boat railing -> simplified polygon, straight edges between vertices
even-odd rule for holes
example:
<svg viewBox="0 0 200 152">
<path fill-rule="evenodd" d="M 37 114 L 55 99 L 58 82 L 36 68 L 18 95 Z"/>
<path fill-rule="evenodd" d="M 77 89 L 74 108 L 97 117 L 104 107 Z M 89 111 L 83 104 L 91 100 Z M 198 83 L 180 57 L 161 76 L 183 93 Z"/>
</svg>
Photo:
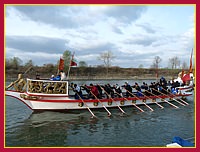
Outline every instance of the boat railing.
<svg viewBox="0 0 200 152">
<path fill-rule="evenodd" d="M 27 79 L 27 87 L 26 89 L 27 93 L 32 94 L 40 94 L 57 95 L 68 95 L 68 81 L 58 81 L 48 80 L 32 79 Z"/>
</svg>

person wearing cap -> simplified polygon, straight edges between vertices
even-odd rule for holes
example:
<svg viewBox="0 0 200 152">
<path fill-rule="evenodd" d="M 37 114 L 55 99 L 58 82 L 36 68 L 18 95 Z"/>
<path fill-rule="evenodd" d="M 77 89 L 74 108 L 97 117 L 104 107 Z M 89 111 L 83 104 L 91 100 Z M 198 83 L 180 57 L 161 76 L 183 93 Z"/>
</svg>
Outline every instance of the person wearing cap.
<svg viewBox="0 0 200 152">
<path fill-rule="evenodd" d="M 54 80 L 55 76 L 53 74 L 50 79 L 50 80 Z"/>
</svg>

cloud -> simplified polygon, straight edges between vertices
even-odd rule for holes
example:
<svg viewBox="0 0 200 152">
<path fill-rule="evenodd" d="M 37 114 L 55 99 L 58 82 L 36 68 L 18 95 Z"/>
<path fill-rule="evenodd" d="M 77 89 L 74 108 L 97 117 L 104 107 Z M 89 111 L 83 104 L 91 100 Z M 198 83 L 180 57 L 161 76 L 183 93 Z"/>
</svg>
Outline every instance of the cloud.
<svg viewBox="0 0 200 152">
<path fill-rule="evenodd" d="M 142 30 L 143 28 L 145 32 L 146 31 L 148 33 L 155 34 L 157 30 L 158 29 L 154 29 L 154 28 L 151 24 L 147 23 L 141 23 L 139 24 L 140 23 L 136 24 L 135 25 L 142 28 Z"/>
<path fill-rule="evenodd" d="M 26 20 L 30 20 L 41 23 L 48 24 L 54 27 L 59 28 L 75 28 L 91 23 L 87 14 L 84 14 L 82 10 L 84 8 L 80 7 L 62 6 L 48 6 L 43 5 L 39 6 L 17 6 L 13 7 L 21 14 L 22 19 Z"/>
<path fill-rule="evenodd" d="M 61 55 L 62 54 L 56 53 L 40 52 L 41 51 L 30 52 L 26 52 L 19 50 L 11 48 L 7 48 L 6 51 L 6 58 L 8 58 L 19 57 L 23 62 L 23 64 L 30 60 L 34 61 L 33 62 L 33 64 L 41 66 L 40 65 L 51 63 L 54 64 L 56 64 L 59 59 Z"/>
<path fill-rule="evenodd" d="M 6 47 L 8 48 L 12 48 L 26 52 L 44 52 L 53 53 L 58 52 L 56 53 L 61 53 L 66 50 L 66 45 L 68 42 L 68 41 L 63 39 L 57 38 L 44 37 L 38 36 L 6 36 Z"/>
<path fill-rule="evenodd" d="M 121 7 L 117 6 L 112 6 L 114 7 L 109 7 L 106 11 L 105 9 L 105 14 L 110 17 L 114 18 L 120 22 L 123 22 L 127 24 L 128 22 L 129 24 L 134 21 L 135 21 L 141 17 L 142 13 L 144 13 L 147 9 L 147 7 L 145 6 L 119 6 Z"/>
<path fill-rule="evenodd" d="M 23 20 L 30 20 L 41 23 L 48 24 L 54 27 L 59 28 L 77 28 L 90 25 L 92 26 L 93 25 L 100 20 L 104 20 L 108 21 L 110 17 L 121 23 L 125 24 L 130 23 L 137 20 L 137 19 L 141 17 L 142 13 L 146 11 L 147 7 L 145 6 L 109 6 L 105 7 L 101 6 L 95 6 L 91 7 L 87 6 L 47 6 L 43 5 L 39 6 L 30 6 L 26 5 L 28 6 L 14 6 L 13 8 L 17 10 Z M 96 10 L 93 8 L 97 8 Z"/>
<path fill-rule="evenodd" d="M 122 30 L 120 28 L 116 26 L 112 26 L 112 31 L 118 34 L 123 34 Z"/>
<path fill-rule="evenodd" d="M 125 40 L 124 42 L 125 44 L 134 45 L 140 45 L 146 47 L 151 45 L 155 42 L 159 40 L 158 39 L 156 36 L 140 35 L 134 35 L 130 38 Z"/>
<path fill-rule="evenodd" d="M 91 54 L 96 54 L 100 55 L 102 52 L 107 51 L 113 51 L 113 53 L 116 49 L 116 48 L 115 44 L 110 43 L 108 42 L 102 41 L 98 42 L 92 41 L 88 41 L 87 45 L 78 45 L 77 52 L 79 53 L 76 53 L 80 56 L 86 54 L 86 55 Z"/>
</svg>

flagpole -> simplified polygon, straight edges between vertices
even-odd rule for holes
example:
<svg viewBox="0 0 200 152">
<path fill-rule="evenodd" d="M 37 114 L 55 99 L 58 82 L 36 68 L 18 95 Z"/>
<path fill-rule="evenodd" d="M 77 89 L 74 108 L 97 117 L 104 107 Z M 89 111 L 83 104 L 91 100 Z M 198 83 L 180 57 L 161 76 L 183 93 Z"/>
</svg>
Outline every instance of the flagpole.
<svg viewBox="0 0 200 152">
<path fill-rule="evenodd" d="M 71 59 L 70 62 L 67 75 L 67 80 L 69 80 L 69 75 L 71 67 Z"/>
<path fill-rule="evenodd" d="M 192 59 L 193 51 L 193 47 L 192 50 L 190 60 L 190 64 L 189 73 L 192 73 Z"/>
<path fill-rule="evenodd" d="M 69 76 L 71 68 L 71 62 L 73 59 L 75 52 L 73 52 L 70 62 L 69 61 L 69 66 L 67 76 L 67 80 L 69 80 Z"/>
<path fill-rule="evenodd" d="M 57 73 L 58 76 L 60 69 L 59 71 L 60 65 L 60 59 L 59 61 Z M 61 56 L 60 57 L 61 59 Z"/>
</svg>

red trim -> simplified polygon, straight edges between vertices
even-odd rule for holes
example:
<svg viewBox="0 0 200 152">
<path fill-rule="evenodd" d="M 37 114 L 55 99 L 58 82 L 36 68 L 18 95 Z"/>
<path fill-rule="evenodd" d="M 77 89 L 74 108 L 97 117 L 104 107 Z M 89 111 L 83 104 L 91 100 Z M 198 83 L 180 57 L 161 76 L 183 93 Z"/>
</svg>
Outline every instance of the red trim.
<svg viewBox="0 0 200 152">
<path fill-rule="evenodd" d="M 142 96 L 143 97 L 136 97 L 122 98 L 118 98 L 102 99 L 85 99 L 83 100 L 84 102 L 100 102 L 98 101 L 105 102 L 112 102 L 113 100 L 116 101 L 123 101 L 128 99 L 129 100 L 146 100 L 151 99 L 149 100 L 154 99 L 161 99 L 170 98 L 182 96 L 190 96 L 187 94 L 183 95 L 175 95 L 163 96 L 159 96 L 159 98 L 155 96 L 150 96 L 146 97 Z M 26 99 L 30 101 L 41 102 L 52 102 L 59 103 L 66 102 L 64 103 L 77 102 L 81 102 L 83 101 L 82 100 L 76 99 L 74 100 L 68 99 L 70 100 L 36 100 Z"/>
<path fill-rule="evenodd" d="M 186 88 L 179 88 L 179 90 L 184 90 L 189 89 L 194 87 L 192 86 L 190 86 Z"/>
<path fill-rule="evenodd" d="M 132 100 L 140 100 L 157 99 L 161 99 L 177 97 L 184 96 L 189 96 L 193 94 L 183 94 L 181 95 L 168 95 L 148 96 L 134 97 L 122 98 L 118 98 L 102 99 L 84 99 L 83 101 L 86 102 L 100 102 L 98 101 L 105 102 L 110 102 L 114 100 L 115 101 Z M 52 102 L 59 103 L 66 102 L 64 103 L 75 102 L 83 102 L 81 101 L 83 100 L 75 99 L 61 100 L 57 99 L 59 100 L 49 100 L 37 99 L 39 100 L 31 99 L 33 100 L 29 99 L 23 99 L 26 100 L 38 102 Z M 8 95 L 6 96 L 10 96 L 20 100 L 24 102 L 24 101 L 19 98 L 12 95 Z M 45 96 L 48 97 L 63 97 L 63 96 Z M 20 93 L 21 92 L 15 91 L 10 91 L 12 92 L 16 92 Z M 39 95 L 31 95 L 33 96 L 41 96 Z M 24 92 L 25 94 L 30 95 L 26 92 Z M 68 97 L 69 96 L 65 96 L 64 97 Z M 25 104 L 28 106 L 26 103 Z"/>
</svg>

